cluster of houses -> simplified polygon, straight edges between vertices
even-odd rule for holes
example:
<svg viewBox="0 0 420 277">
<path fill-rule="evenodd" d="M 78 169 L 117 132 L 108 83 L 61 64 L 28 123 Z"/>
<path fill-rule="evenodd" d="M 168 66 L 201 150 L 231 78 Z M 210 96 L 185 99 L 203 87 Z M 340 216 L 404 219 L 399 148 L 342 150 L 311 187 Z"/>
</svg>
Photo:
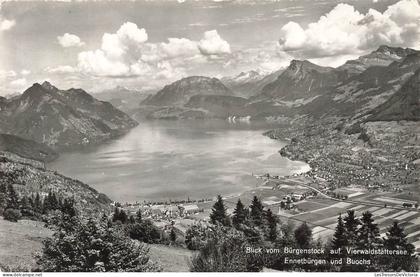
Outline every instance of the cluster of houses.
<svg viewBox="0 0 420 277">
<path fill-rule="evenodd" d="M 182 204 L 142 204 L 137 203 L 133 204 L 126 204 L 123 208 L 127 211 L 129 215 L 135 215 L 139 209 L 142 213 L 145 218 L 150 218 L 156 220 L 169 220 L 179 218 L 183 218 L 198 213 L 203 212 L 203 209 L 199 208 L 197 204 L 190 203 Z"/>
</svg>

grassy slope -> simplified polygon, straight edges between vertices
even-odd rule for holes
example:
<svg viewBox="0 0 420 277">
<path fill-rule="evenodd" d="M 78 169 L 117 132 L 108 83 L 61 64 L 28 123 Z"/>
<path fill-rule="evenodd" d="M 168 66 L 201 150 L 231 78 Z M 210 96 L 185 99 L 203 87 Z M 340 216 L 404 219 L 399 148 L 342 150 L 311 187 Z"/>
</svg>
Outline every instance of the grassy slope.
<svg viewBox="0 0 420 277">
<path fill-rule="evenodd" d="M 42 241 L 43 239 L 52 235 L 52 231 L 44 227 L 42 222 L 38 222 L 29 220 L 22 220 L 16 223 L 7 221 L 0 217 L 0 266 L 1 270 L 23 271 L 22 270 L 28 271 L 32 269 L 36 266 L 35 257 L 36 253 L 42 252 Z"/>
<path fill-rule="evenodd" d="M 161 265 L 164 272 L 189 272 L 189 262 L 191 258 L 195 251 L 188 250 L 183 248 L 172 247 L 163 245 L 158 245 L 150 245 L 150 255 L 152 260 L 157 262 Z"/>
<path fill-rule="evenodd" d="M 28 220 L 22 220 L 16 223 L 7 221 L 0 217 L 0 270 L 24 271 L 28 271 L 36 267 L 35 254 L 42 252 L 42 239 L 52 236 L 52 231 L 44 227 L 44 223 Z M 161 245 L 150 245 L 150 255 L 152 260 L 158 262 L 162 267 L 164 272 L 185 272 L 189 271 L 189 261 L 194 252 L 186 249 Z"/>
</svg>

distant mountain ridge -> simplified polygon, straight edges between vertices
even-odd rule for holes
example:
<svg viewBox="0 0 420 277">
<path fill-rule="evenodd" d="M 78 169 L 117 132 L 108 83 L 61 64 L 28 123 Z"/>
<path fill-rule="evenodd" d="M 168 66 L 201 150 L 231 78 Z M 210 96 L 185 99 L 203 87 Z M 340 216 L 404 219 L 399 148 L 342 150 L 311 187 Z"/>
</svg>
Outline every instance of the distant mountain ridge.
<svg viewBox="0 0 420 277">
<path fill-rule="evenodd" d="M 260 94 L 255 97 L 255 99 L 272 99 L 290 101 L 312 97 L 317 95 L 320 89 L 336 85 L 340 80 L 340 74 L 330 67 L 324 67 L 316 65 L 308 61 L 292 60 L 290 64 L 275 81 L 268 84 L 263 88 Z"/>
<path fill-rule="evenodd" d="M 130 115 L 133 111 L 137 110 L 141 102 L 151 95 L 153 91 L 147 91 L 132 89 L 122 86 L 117 86 L 113 88 L 108 89 L 92 94 L 93 96 L 102 101 L 106 101 L 110 103 L 115 107 L 124 112 Z"/>
<path fill-rule="evenodd" d="M 225 86 L 220 80 L 216 78 L 212 78 L 201 76 L 189 76 L 191 77 L 184 78 L 166 86 L 154 95 L 148 98 L 142 102 L 143 105 L 166 106 L 182 106 L 186 104 L 192 96 L 197 95 L 216 95 L 233 96 L 232 91 Z"/>
<path fill-rule="evenodd" d="M 376 50 L 366 55 L 362 56 L 355 60 L 348 61 L 343 65 L 337 68 L 340 70 L 348 71 L 350 75 L 358 74 L 364 71 L 368 68 L 374 66 L 388 66 L 393 62 L 401 60 L 409 55 L 414 54 L 418 51 L 410 48 L 393 47 L 382 45 Z"/>
<path fill-rule="evenodd" d="M 252 97 L 260 93 L 263 87 L 277 79 L 277 77 L 283 72 L 283 68 L 269 74 L 265 74 L 255 70 L 253 70 L 246 72 L 242 72 L 236 76 L 230 77 L 224 77 L 220 80 L 238 96 L 246 98 Z"/>
<path fill-rule="evenodd" d="M 46 81 L 41 85 L 36 83 L 29 88 L 21 95 L 5 101 L 0 102 L 0 130 L 4 133 L 16 135 L 26 139 L 30 139 L 57 149 L 68 148 L 80 145 L 100 142 L 127 131 L 138 124 L 127 115 L 114 107 L 110 103 L 97 100 L 82 89 L 76 89 L 60 90 Z"/>
<path fill-rule="evenodd" d="M 269 75 L 272 80 L 264 84 L 258 92 L 258 88 L 268 76 L 263 77 L 261 73 L 257 71 L 242 72 L 238 76 L 221 78 L 227 88 L 235 94 L 236 98 L 224 89 L 215 89 L 206 81 L 205 90 L 197 84 L 204 80 L 211 79 L 204 77 L 191 77 L 182 79 L 167 86 L 155 95 L 143 101 L 160 106 L 149 114 L 151 118 L 169 118 L 173 119 L 192 118 L 204 118 L 238 116 L 256 119 L 296 118 L 307 117 L 316 119 L 326 117 L 346 118 L 357 121 L 374 109 L 389 100 L 410 78 L 420 67 L 420 51 L 414 49 L 388 46 L 380 46 L 378 49 L 336 68 L 320 66 L 305 60 L 292 60 L 287 68 L 276 72 L 277 76 Z M 245 91 L 251 89 L 253 94 L 248 98 L 237 97 L 243 89 L 242 94 L 250 93 Z M 199 78 L 192 82 L 188 82 L 189 78 Z"/>
</svg>

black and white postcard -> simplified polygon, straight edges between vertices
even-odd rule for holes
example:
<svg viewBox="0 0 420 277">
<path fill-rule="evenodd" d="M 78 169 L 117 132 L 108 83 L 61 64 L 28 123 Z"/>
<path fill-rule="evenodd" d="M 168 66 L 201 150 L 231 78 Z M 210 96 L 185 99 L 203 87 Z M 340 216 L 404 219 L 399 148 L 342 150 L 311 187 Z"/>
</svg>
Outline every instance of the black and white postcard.
<svg viewBox="0 0 420 277">
<path fill-rule="evenodd" d="M 419 271 L 420 231 L 420 0 L 134 0 L 130 1 L 54 0 L 0 1 L 0 276 L 40 276 L 60 272 L 275 272 L 287 274 L 299 272 L 337 272 L 404 273 L 415 277 Z"/>
</svg>

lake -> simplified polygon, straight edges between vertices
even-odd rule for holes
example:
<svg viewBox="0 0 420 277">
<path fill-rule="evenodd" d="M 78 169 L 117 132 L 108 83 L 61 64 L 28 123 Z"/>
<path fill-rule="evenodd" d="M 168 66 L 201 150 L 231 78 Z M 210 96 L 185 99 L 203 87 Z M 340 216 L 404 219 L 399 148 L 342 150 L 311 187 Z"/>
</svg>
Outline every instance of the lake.
<svg viewBox="0 0 420 277">
<path fill-rule="evenodd" d="M 125 135 L 101 145 L 73 152 L 64 153 L 55 161 L 48 164 L 48 168 L 55 170 L 65 175 L 85 182 L 114 200 L 122 202 L 173 200 L 211 198 L 219 194 L 224 196 L 237 194 L 254 187 L 261 182 L 251 174 L 264 174 L 287 175 L 305 170 L 309 167 L 303 162 L 291 161 L 280 156 L 278 152 L 285 143 L 262 136 L 263 132 L 277 127 L 266 123 L 245 123 L 235 124 L 221 121 L 145 121 Z"/>
</svg>

